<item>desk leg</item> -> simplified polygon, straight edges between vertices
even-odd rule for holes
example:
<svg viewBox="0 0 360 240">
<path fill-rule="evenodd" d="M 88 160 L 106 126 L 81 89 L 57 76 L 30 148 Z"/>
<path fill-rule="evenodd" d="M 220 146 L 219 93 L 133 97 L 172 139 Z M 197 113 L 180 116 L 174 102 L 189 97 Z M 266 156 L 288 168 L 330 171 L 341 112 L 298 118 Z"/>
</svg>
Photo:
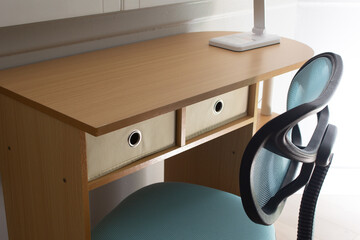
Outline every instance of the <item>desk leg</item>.
<svg viewBox="0 0 360 240">
<path fill-rule="evenodd" d="M 9 240 L 90 240 L 89 204 L 88 199 L 85 147 L 85 138 L 84 133 L 31 108 L 0 94 L 0 107 L 1 111 L 0 122 L 0 164 L 7 220 Z"/>
<path fill-rule="evenodd" d="M 165 162 L 165 181 L 170 181 L 187 182 L 211 187 L 233 193 L 239 195 L 239 170 L 242 156 L 245 149 L 253 134 L 253 123 L 223 136 L 201 145 L 183 153 L 168 159 Z"/>
<path fill-rule="evenodd" d="M 264 115 L 268 116 L 271 115 L 272 111 L 271 103 L 272 101 L 272 96 L 274 80 L 275 79 L 271 78 L 270 79 L 263 81 L 263 92 L 262 99 L 261 114 Z"/>
</svg>

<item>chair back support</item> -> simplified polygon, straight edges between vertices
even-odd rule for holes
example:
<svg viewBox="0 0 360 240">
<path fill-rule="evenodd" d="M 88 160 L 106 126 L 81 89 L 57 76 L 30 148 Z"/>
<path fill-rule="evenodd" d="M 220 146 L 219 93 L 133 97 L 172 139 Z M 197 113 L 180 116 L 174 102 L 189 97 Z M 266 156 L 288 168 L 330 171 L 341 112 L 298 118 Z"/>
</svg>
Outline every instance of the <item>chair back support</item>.
<svg viewBox="0 0 360 240">
<path fill-rule="evenodd" d="M 314 168 L 318 151 L 328 126 L 328 111 L 327 104 L 338 84 L 342 70 L 342 62 L 340 56 L 332 53 L 323 53 L 312 58 L 300 69 L 292 80 L 288 94 L 287 105 L 287 112 L 270 121 L 256 133 L 248 145 L 244 153 L 240 170 L 240 192 L 245 210 L 250 219 L 258 224 L 270 225 L 278 218 L 284 206 L 286 198 L 308 183 Z M 298 124 L 303 119 L 313 114 L 317 114 L 318 123 L 312 136 L 307 146 L 301 146 L 301 134 Z M 300 174 L 296 175 L 299 163 L 302 163 Z"/>
<path fill-rule="evenodd" d="M 302 104 L 307 103 L 313 101 L 320 96 L 320 95 L 326 88 L 331 76 L 333 65 L 329 58 L 325 57 L 317 57 L 317 58 L 309 62 L 295 75 L 290 85 L 288 93 L 287 102 L 287 111 Z"/>
</svg>

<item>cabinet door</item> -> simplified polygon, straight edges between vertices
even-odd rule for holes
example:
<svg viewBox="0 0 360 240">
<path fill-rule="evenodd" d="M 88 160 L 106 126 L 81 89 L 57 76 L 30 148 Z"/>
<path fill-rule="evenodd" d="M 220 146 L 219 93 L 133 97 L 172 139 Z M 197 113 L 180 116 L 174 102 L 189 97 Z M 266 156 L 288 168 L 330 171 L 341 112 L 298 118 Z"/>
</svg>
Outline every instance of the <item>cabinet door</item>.
<svg viewBox="0 0 360 240">
<path fill-rule="evenodd" d="M 0 7 L 0 27 L 10 26 L 15 25 L 53 20 L 75 17 L 89 15 L 127 10 L 150 7 L 193 1 L 195 0 L 1 0 Z"/>
<path fill-rule="evenodd" d="M 140 7 L 140 0 L 123 0 L 123 3 L 122 10 L 127 10 L 136 9 Z"/>
<path fill-rule="evenodd" d="M 0 15 L 0 27 L 15 25 L 58 19 L 102 13 L 103 11 L 103 0 L 25 0 L 1 0 Z"/>
<path fill-rule="evenodd" d="M 195 0 L 140 0 L 140 8 L 151 7 L 163 5 L 179 3 L 190 2 Z"/>
<path fill-rule="evenodd" d="M 110 12 L 119 11 L 121 10 L 121 6 L 122 4 L 121 0 L 103 0 L 103 12 L 105 13 Z"/>
</svg>

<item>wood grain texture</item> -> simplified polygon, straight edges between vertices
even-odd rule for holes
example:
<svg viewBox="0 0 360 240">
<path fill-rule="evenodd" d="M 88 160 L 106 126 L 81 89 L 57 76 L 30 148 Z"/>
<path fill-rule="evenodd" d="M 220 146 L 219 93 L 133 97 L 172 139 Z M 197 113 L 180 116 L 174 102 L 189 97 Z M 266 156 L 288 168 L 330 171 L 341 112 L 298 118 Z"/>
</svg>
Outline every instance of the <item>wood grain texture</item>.
<svg viewBox="0 0 360 240">
<path fill-rule="evenodd" d="M 7 95 L 95 136 L 101 135 L 149 118 L 190 105 L 194 103 L 298 68 L 313 55 L 312 49 L 301 43 L 285 38 L 281 38 L 281 44 L 266 47 L 244 52 L 233 52 L 207 45 L 210 38 L 231 33 L 229 32 L 201 32 L 184 34 L 157 39 L 53 60 L 0 71 L 0 92 Z"/>
<path fill-rule="evenodd" d="M 256 122 L 256 131 L 258 130 L 267 123 L 267 122 L 276 117 L 280 115 L 276 113 L 272 113 L 271 115 L 262 115 L 260 109 L 258 109 L 257 117 Z"/>
<path fill-rule="evenodd" d="M 253 124 L 249 124 L 241 128 L 201 145 L 166 160 L 165 163 L 165 181 L 187 182 L 206 186 L 218 189 L 239 195 L 239 171 L 241 162 L 241 158 L 249 140 L 251 139 L 253 128 Z"/>
<path fill-rule="evenodd" d="M 8 230 L 9 240 L 40 240 L 44 239 L 61 240 L 69 239 L 90 240 L 89 204 L 88 200 L 85 144 L 84 133 L 72 127 L 0 94 L 0 105 L 1 109 L 0 122 L 0 161 Z"/>
<path fill-rule="evenodd" d="M 248 112 L 248 116 L 250 116 L 254 117 L 254 123 L 257 123 L 258 113 L 258 103 L 259 87 L 259 83 L 256 83 L 249 86 L 248 109 L 247 107 Z M 254 124 L 253 127 L 253 134 L 255 134 L 256 130 L 256 124 Z"/>
<path fill-rule="evenodd" d="M 146 167 L 159 162 L 167 159 L 196 147 L 200 145 L 208 142 L 212 140 L 234 131 L 245 126 L 252 125 L 254 118 L 250 117 L 244 117 L 240 119 L 232 122 L 203 134 L 194 138 L 187 142 L 185 146 L 179 147 L 173 147 L 171 148 L 141 159 L 137 161 L 115 171 L 96 179 L 89 182 L 88 185 L 89 191 L 99 187 L 128 175 Z"/>
</svg>

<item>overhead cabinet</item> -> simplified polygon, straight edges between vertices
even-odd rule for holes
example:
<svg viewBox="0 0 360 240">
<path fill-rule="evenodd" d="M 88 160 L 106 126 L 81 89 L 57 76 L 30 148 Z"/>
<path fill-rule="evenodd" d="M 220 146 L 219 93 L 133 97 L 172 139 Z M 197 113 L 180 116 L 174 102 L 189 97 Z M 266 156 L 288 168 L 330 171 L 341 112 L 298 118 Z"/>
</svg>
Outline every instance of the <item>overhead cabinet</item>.
<svg viewBox="0 0 360 240">
<path fill-rule="evenodd" d="M 104 13 L 128 10 L 165 5 L 170 4 L 189 2 L 194 0 L 25 0 L 2 0 L 0 4 L 0 27 L 10 26 L 30 23 L 61 19 Z"/>
</svg>

